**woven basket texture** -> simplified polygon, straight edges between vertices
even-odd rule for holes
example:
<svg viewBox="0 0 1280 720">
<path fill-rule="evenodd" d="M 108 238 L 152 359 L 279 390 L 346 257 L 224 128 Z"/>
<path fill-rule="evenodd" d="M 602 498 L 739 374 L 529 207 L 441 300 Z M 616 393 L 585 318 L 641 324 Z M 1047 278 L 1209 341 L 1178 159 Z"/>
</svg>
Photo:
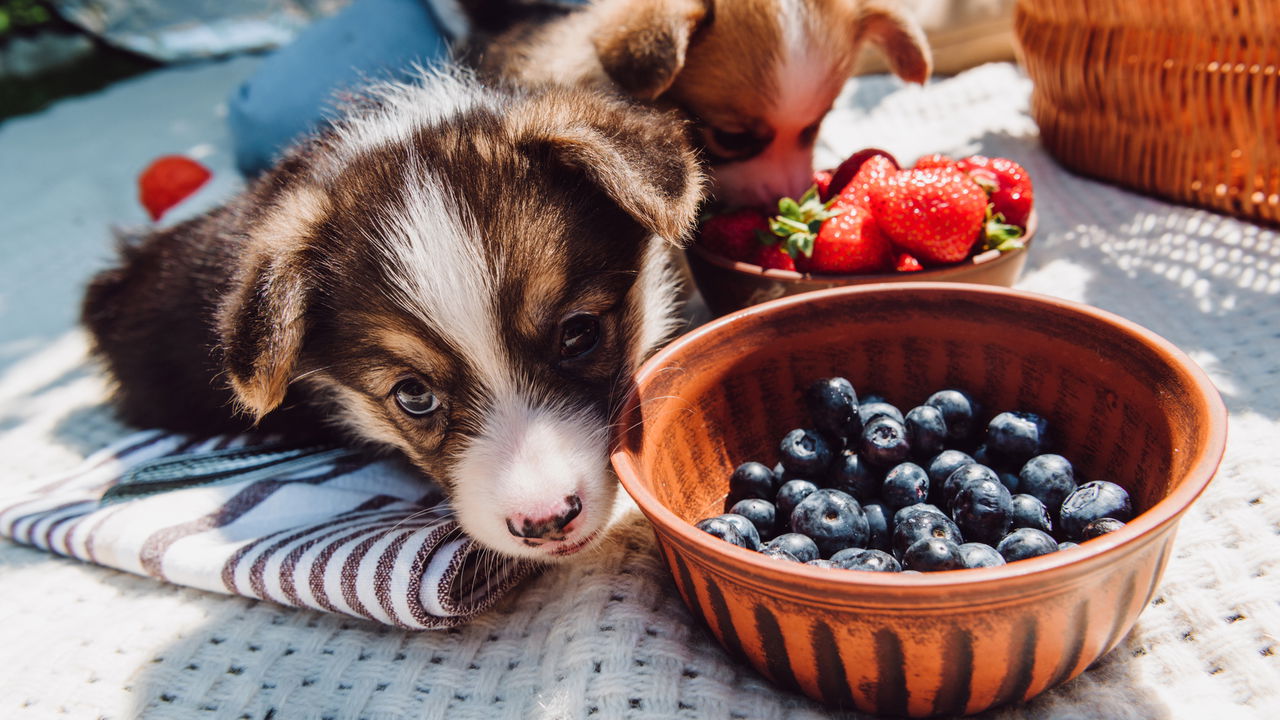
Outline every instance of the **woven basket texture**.
<svg viewBox="0 0 1280 720">
<path fill-rule="evenodd" d="M 1184 204 L 1203 207 L 1258 222 L 1280 225 L 1280 5 L 1273 0 L 1170 0 L 1166 2 L 1134 2 L 1130 0 L 1018 0 L 1015 24 L 1024 65 L 1034 84 L 1031 109 L 1046 148 L 1069 169 Z"/>
</svg>

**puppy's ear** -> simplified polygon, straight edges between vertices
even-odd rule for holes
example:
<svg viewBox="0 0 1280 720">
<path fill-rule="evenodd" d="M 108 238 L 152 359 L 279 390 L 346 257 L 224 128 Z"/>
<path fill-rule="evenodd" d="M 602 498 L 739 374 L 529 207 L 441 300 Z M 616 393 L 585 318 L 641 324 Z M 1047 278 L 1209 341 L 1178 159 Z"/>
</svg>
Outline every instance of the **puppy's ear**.
<svg viewBox="0 0 1280 720">
<path fill-rule="evenodd" d="M 296 367 L 305 332 L 305 318 L 312 288 L 311 275 L 305 252 L 312 227 L 323 217 L 325 205 L 322 195 L 314 190 L 285 192 L 250 232 L 236 277 L 217 314 L 217 327 L 223 366 L 240 409 L 259 420 L 283 401 Z"/>
<path fill-rule="evenodd" d="M 683 245 L 691 232 L 702 197 L 704 178 L 695 154 L 687 143 L 684 122 L 673 115 L 637 108 L 619 106 L 597 114 L 593 121 L 580 120 L 562 125 L 538 123 L 526 128 L 521 142 L 528 149 L 583 176 L 615 204 L 649 232 L 674 245 Z M 555 98 L 546 98 L 548 109 L 557 105 Z"/>
<path fill-rule="evenodd" d="M 684 65 L 686 51 L 691 36 L 709 12 L 709 0 L 608 0 L 599 6 L 600 21 L 592 38 L 598 57 L 605 71 L 621 89 L 639 99 L 649 101 L 656 99 L 669 88 Z"/>
<path fill-rule="evenodd" d="M 855 41 L 865 40 L 878 47 L 885 55 L 893 72 L 908 82 L 925 83 L 931 72 L 932 61 L 927 39 L 917 22 L 894 3 L 880 0 L 873 0 L 859 5 L 855 18 Z"/>
</svg>

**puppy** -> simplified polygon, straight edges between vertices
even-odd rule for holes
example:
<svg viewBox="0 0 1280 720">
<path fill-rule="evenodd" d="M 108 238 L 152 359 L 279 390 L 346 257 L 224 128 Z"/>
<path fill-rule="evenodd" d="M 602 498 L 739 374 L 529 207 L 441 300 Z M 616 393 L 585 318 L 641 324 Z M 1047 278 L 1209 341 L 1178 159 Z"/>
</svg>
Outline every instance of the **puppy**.
<svg viewBox="0 0 1280 720">
<path fill-rule="evenodd" d="M 279 165 L 222 208 L 124 247 L 122 265 L 99 274 L 87 289 L 82 315 L 98 355 L 118 384 L 115 402 L 128 423 L 206 434 L 259 428 L 307 436 L 323 432 L 400 451 L 444 486 L 463 529 L 484 545 L 509 556 L 550 559 L 578 552 L 601 534 L 614 509 L 616 481 L 607 463 L 608 425 L 635 368 L 672 330 L 674 290 L 665 247 L 683 240 L 694 221 L 703 182 L 677 117 L 579 89 L 554 88 L 532 91 L 488 89 L 461 75 L 443 73 L 416 85 L 389 85 L 374 91 L 372 101 L 320 136 L 288 152 Z"/>
<path fill-rule="evenodd" d="M 528 0 L 435 0 L 434 5 L 454 31 L 468 37 L 459 47 L 460 56 L 486 74 L 530 85 L 553 83 L 612 87 L 640 100 L 681 110 L 693 121 L 694 141 L 708 164 L 716 200 L 727 205 L 773 204 L 780 196 L 799 196 L 813 181 L 813 149 L 819 127 L 849 75 L 864 42 L 881 49 L 895 73 L 911 82 L 923 82 L 930 73 L 930 56 L 922 30 L 890 0 L 598 0 L 586 5 Z"/>
</svg>

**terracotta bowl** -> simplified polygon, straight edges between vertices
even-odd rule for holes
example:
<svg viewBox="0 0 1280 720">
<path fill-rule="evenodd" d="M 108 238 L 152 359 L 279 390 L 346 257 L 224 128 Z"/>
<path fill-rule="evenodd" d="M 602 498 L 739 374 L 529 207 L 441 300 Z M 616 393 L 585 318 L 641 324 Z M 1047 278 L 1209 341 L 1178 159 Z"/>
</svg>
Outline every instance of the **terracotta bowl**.
<svg viewBox="0 0 1280 720">
<path fill-rule="evenodd" d="M 1087 306 L 1008 289 L 959 284 L 905 283 L 841 288 L 771 302 L 724 317 L 678 339 L 643 366 L 620 423 L 613 463 L 623 485 L 655 527 L 658 545 L 685 602 L 727 649 L 773 681 L 833 706 L 912 717 L 977 712 L 996 705 L 1026 700 L 1079 674 L 1124 637 L 1156 591 L 1181 515 L 1209 483 L 1223 454 L 1227 417 L 1220 397 L 1202 371 L 1171 343 L 1121 318 Z M 1127 488 L 1139 513 L 1126 527 L 1076 548 L 995 568 L 908 575 L 841 571 L 772 560 L 695 530 L 693 522 L 722 512 L 730 472 L 744 460 L 774 463 L 778 439 L 789 429 L 805 424 L 799 390 L 815 378 L 847 376 L 860 393 L 880 392 L 905 410 L 942 387 L 967 388 L 993 409 L 1023 409 L 1043 414 L 1051 421 L 1059 451 L 1074 461 L 1078 480 L 1108 479 Z"/>
<path fill-rule="evenodd" d="M 955 265 L 906 273 L 837 275 L 813 275 L 784 270 L 766 269 L 754 264 L 735 261 L 710 251 L 699 245 L 692 245 L 686 253 L 694 279 L 710 310 L 717 316 L 763 302 L 800 293 L 852 285 L 907 282 L 956 282 L 985 284 L 1009 287 L 1016 282 L 1026 262 L 1027 254 L 1038 226 L 1038 216 L 1034 213 L 1029 217 L 1026 236 L 1027 244 L 1023 249 L 1004 253 L 989 250 Z"/>
</svg>

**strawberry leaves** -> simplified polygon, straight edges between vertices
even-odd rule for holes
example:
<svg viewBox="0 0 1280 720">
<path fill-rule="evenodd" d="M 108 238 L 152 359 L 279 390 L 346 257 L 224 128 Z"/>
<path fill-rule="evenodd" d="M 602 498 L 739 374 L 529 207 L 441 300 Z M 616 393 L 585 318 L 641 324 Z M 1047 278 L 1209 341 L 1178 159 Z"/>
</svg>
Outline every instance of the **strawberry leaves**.
<svg viewBox="0 0 1280 720">
<path fill-rule="evenodd" d="M 793 257 L 811 257 L 814 249 L 814 242 L 823 222 L 841 213 L 830 209 L 834 200 L 823 202 L 820 198 L 816 186 L 811 186 L 798 200 L 784 197 L 778 203 L 779 214 L 769 219 L 770 229 L 775 237 L 770 239 L 762 238 L 762 242 L 771 245 L 781 241 L 783 251 Z"/>
</svg>

